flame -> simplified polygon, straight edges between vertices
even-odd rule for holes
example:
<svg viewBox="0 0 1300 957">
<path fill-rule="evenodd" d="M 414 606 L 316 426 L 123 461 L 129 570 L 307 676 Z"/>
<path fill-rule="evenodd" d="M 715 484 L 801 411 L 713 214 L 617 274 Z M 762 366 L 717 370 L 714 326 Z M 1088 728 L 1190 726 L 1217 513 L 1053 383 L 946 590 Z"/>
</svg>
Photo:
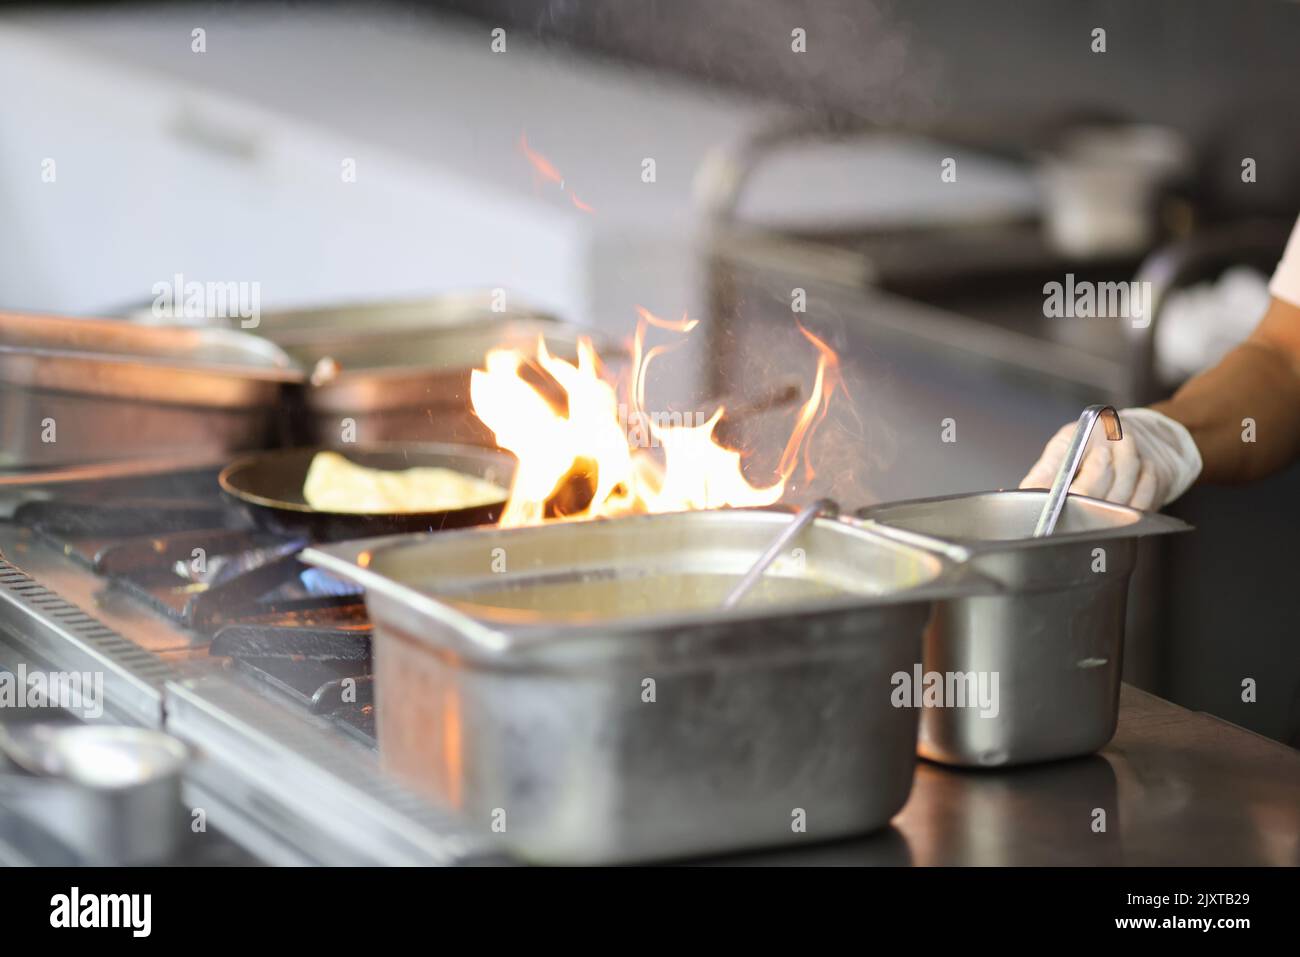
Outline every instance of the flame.
<svg viewBox="0 0 1300 957">
<path fill-rule="evenodd" d="M 551 354 L 540 336 L 532 356 L 514 348 L 494 348 L 471 374 L 470 395 L 473 412 L 493 432 L 498 446 L 513 453 L 518 461 L 509 498 L 500 520 L 502 526 L 530 525 L 556 519 L 579 520 L 622 514 L 772 505 L 781 500 L 803 450 L 808 476 L 813 474 L 807 451 L 808 440 L 824 416 L 839 379 L 837 358 L 830 346 L 800 325 L 800 331 L 819 353 L 811 396 L 799 409 L 772 483 L 754 486 L 744 475 L 741 451 L 720 445 L 714 432 L 726 413 L 721 405 L 704 422 L 676 424 L 677 416 L 652 416 L 645 413 L 645 386 L 651 361 L 680 346 L 686 339 L 646 349 L 646 333 L 651 327 L 685 336 L 698 325 L 698 320 L 669 321 L 637 306 L 638 324 L 634 340 L 627 402 L 620 406 L 618 390 L 607 378 L 590 339 L 579 340 L 576 364 Z M 550 389 L 528 381 L 540 377 Z"/>
<path fill-rule="evenodd" d="M 825 417 L 836 387 L 843 388 L 839 370 L 838 356 L 826 343 L 808 330 L 801 323 L 796 323 L 800 332 L 818 350 L 819 358 L 811 397 L 802 407 L 782 458 L 779 470 L 782 475 L 787 477 L 793 472 L 800 445 L 804 448 L 805 466 L 805 480 L 810 482 L 816 475 L 810 459 L 810 443 L 804 441 Z"/>
<path fill-rule="evenodd" d="M 566 180 L 558 169 L 546 156 L 530 147 L 525 133 L 521 132 L 518 145 L 521 152 L 531 165 L 539 182 L 544 181 L 555 184 L 561 191 L 565 191 Z M 567 195 L 573 206 L 580 211 L 589 214 L 596 212 L 592 206 L 580 198 L 573 189 L 567 189 Z"/>
<path fill-rule="evenodd" d="M 550 160 L 542 154 L 530 148 L 525 133 L 520 133 L 519 148 L 540 178 L 553 183 L 563 188 L 564 178 Z"/>
</svg>

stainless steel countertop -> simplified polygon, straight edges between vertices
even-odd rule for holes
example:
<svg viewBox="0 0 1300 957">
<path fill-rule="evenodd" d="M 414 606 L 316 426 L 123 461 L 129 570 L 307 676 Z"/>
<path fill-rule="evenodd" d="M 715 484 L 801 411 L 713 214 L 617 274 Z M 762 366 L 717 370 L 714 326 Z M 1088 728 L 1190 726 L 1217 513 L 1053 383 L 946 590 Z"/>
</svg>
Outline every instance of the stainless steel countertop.
<svg viewBox="0 0 1300 957">
<path fill-rule="evenodd" d="M 888 830 L 867 838 L 798 851 L 740 856 L 720 863 L 840 865 L 1060 865 L 1199 866 L 1300 865 L 1300 752 L 1204 713 L 1192 712 L 1127 685 L 1123 687 L 1118 734 L 1097 756 L 1011 770 L 963 771 L 920 762 L 911 798 Z M 1094 830 L 1095 808 L 1105 812 L 1105 830 Z"/>
<path fill-rule="evenodd" d="M 1203 713 L 1189 711 L 1127 685 L 1123 687 L 1118 734 L 1097 756 L 1010 770 L 960 771 L 920 762 L 909 801 L 887 830 L 856 840 L 729 857 L 719 863 L 753 864 L 1080 865 L 1300 865 L 1300 752 Z M 18 658 L 60 662 L 64 651 L 73 657 L 59 667 L 100 667 L 115 661 L 128 679 L 141 653 L 190 681 L 205 675 L 190 694 L 204 690 L 215 716 L 255 718 L 266 728 L 268 700 L 254 713 L 236 705 L 249 696 L 194 639 L 104 586 L 104 582 L 22 535 L 11 541 L 0 535 L 0 546 L 32 576 L 131 639 L 129 656 L 99 641 L 93 646 L 26 628 Z M 117 705 L 133 704 L 122 717 L 136 721 L 152 709 L 154 724 L 161 720 L 162 679 L 156 681 L 153 696 L 118 700 Z M 424 822 L 392 813 L 392 824 L 420 838 Z M 304 718 L 284 708 L 273 727 L 304 724 Z M 356 745 L 323 736 L 318 747 L 329 752 Z M 356 818 L 345 803 L 338 820 L 356 829 Z M 1095 808 L 1105 811 L 1105 829 L 1094 831 Z M 188 713 L 173 700 L 169 724 Z M 314 806 L 321 804 L 319 789 L 309 792 Z M 809 821 L 809 839 L 816 839 L 815 821 Z M 121 685 L 129 692 L 141 679 Z M 249 763 L 238 757 L 232 768 Z"/>
</svg>

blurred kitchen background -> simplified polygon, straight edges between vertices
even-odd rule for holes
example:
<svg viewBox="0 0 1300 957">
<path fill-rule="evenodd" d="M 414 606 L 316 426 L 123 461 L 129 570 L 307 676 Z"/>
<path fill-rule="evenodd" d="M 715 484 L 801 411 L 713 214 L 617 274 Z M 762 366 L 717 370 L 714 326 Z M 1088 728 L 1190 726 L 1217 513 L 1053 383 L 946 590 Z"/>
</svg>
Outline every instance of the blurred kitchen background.
<svg viewBox="0 0 1300 957">
<path fill-rule="evenodd" d="M 448 0 L 430 4 L 235 5 L 137 4 L 6 6 L 0 16 L 0 309 L 125 316 L 148 308 L 160 280 L 258 283 L 262 311 L 502 288 L 514 306 L 536 308 L 616 337 L 631 335 L 637 307 L 705 320 L 687 347 L 655 369 L 652 408 L 687 407 L 712 397 L 759 402 L 791 382 L 807 390 L 816 357 L 794 323 L 796 317 L 840 352 L 846 386 L 813 444 L 814 478 L 800 480 L 791 498 L 831 493 L 845 506 L 1015 485 L 1053 431 L 1092 401 L 1131 406 L 1163 396 L 1247 334 L 1265 307 L 1265 284 L 1300 208 L 1300 5 L 1282 0 L 959 2 L 952 0 L 656 0 Z M 1300 745 L 1300 615 L 1293 532 L 1300 527 L 1300 467 L 1246 489 L 1197 488 L 1171 509 L 1199 530 L 1159 544 L 1136 579 L 1125 676 L 1144 688 L 1281 740 Z M 1152 282 L 1154 321 L 1044 317 L 1044 283 L 1076 279 Z M 780 408 L 754 418 L 745 441 L 759 469 L 791 424 Z M 1242 679 L 1258 681 L 1258 702 L 1242 703 Z"/>
</svg>

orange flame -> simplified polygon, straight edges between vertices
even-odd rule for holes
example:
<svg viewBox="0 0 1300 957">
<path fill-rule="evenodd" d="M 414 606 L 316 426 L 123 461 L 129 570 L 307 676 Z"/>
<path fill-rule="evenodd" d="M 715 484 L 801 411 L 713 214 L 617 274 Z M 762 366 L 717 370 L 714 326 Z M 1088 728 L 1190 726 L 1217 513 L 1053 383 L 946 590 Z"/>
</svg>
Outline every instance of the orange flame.
<svg viewBox="0 0 1300 957">
<path fill-rule="evenodd" d="M 470 397 L 474 413 L 493 432 L 498 446 L 515 454 L 518 462 L 509 497 L 499 523 L 504 526 L 529 525 L 553 519 L 579 520 L 620 514 L 772 505 L 781 499 L 811 435 L 824 416 L 838 380 L 838 358 L 828 345 L 800 325 L 800 331 L 819 353 L 811 396 L 800 408 L 771 485 L 755 486 L 743 475 L 741 451 L 721 446 L 713 433 L 726 412 L 720 405 L 707 420 L 696 424 L 687 413 L 652 415 L 645 413 L 645 385 L 650 362 L 686 341 L 645 349 L 645 334 L 650 327 L 685 335 L 698 325 L 698 320 L 668 321 L 638 306 L 627 404 L 620 405 L 615 386 L 607 380 L 590 339 L 579 340 L 576 364 L 551 354 L 541 337 L 532 356 L 511 348 L 493 349 L 471 376 Z M 526 368 L 550 378 L 565 397 L 565 408 L 558 408 L 545 392 L 523 377 Z"/>
<path fill-rule="evenodd" d="M 780 463 L 779 472 L 787 478 L 793 473 L 800 446 L 804 447 L 805 469 L 805 481 L 811 481 L 816 475 L 810 459 L 810 443 L 805 441 L 825 417 L 836 387 L 842 388 L 838 356 L 825 342 L 796 322 L 800 333 L 818 350 L 819 358 L 811 397 L 802 407 Z"/>
<path fill-rule="evenodd" d="M 556 167 L 542 154 L 530 148 L 525 133 L 520 133 L 519 146 L 521 151 L 533 167 L 539 177 L 563 187 L 564 179 Z"/>
<path fill-rule="evenodd" d="M 518 145 L 522 153 L 532 166 L 539 179 L 556 184 L 561 190 L 565 190 L 565 178 L 558 169 L 546 156 L 530 147 L 525 133 L 521 132 Z M 580 211 L 589 214 L 595 213 L 593 207 L 579 197 L 573 189 L 567 189 L 567 195 L 574 207 Z"/>
</svg>

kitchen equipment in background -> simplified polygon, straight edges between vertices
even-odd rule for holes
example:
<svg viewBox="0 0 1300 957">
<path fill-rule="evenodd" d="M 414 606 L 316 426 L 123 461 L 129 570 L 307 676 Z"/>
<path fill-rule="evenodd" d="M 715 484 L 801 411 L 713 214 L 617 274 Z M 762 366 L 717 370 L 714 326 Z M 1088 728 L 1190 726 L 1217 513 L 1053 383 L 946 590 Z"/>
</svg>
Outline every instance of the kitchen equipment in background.
<svg viewBox="0 0 1300 957">
<path fill-rule="evenodd" d="M 1044 196 L 1046 234 L 1054 248 L 1063 254 L 1090 259 L 1145 251 L 1157 237 L 1159 192 L 1164 186 L 1192 169 L 1192 150 L 1177 132 L 1163 127 L 1134 124 L 1079 126 L 1066 131 L 1055 149 L 1041 158 L 1040 180 Z"/>
<path fill-rule="evenodd" d="M 181 777 L 189 752 L 179 741 L 161 732 L 124 726 L 34 724 L 0 728 L 0 752 L 25 773 L 6 773 L 0 767 L 0 798 L 80 854 L 89 863 L 104 865 L 147 864 L 169 860 L 182 837 L 186 814 L 181 801 Z"/>
<path fill-rule="evenodd" d="M 316 447 L 252 453 L 229 464 L 218 477 L 222 491 L 240 504 L 256 525 L 274 533 L 316 541 L 332 541 L 414 531 L 427 531 L 495 523 L 499 518 L 505 501 L 445 511 L 377 514 L 323 511 L 310 506 L 303 495 L 305 479 L 314 457 L 325 449 Z M 348 447 L 342 454 L 349 460 L 366 468 L 394 470 L 422 467 L 449 469 L 509 488 L 515 461 L 507 452 L 477 447 L 428 444 Z"/>
<path fill-rule="evenodd" d="M 470 374 L 493 348 L 504 347 L 532 351 L 541 337 L 554 354 L 576 361 L 578 340 L 590 336 L 603 360 L 616 359 L 623 351 L 580 327 L 548 320 L 497 316 L 466 325 L 360 333 L 339 328 L 286 343 L 286 350 L 306 368 L 313 369 L 311 386 L 306 392 L 305 433 L 311 443 L 346 449 L 352 442 L 367 444 L 400 441 L 453 442 L 495 448 L 492 434 L 473 412 L 469 399 Z"/>
<path fill-rule="evenodd" d="M 925 640 L 924 671 L 950 675 L 998 675 L 999 698 L 997 715 L 983 716 L 977 708 L 925 708 L 921 717 L 920 754 L 929 759 L 953 765 L 992 767 L 1069 757 L 1096 751 L 1113 736 L 1117 714 L 1128 585 L 1141 538 L 1191 530 L 1175 518 L 1075 495 L 1068 495 L 1056 534 L 1040 539 L 1031 536 L 1049 493 L 1038 489 L 979 493 L 879 505 L 857 512 L 870 528 L 913 546 L 929 547 L 952 560 L 964 560 L 972 569 L 1003 586 L 1004 593 L 957 597 L 941 603 Z"/>
<path fill-rule="evenodd" d="M 906 800 L 914 766 L 917 713 L 890 703 L 891 675 L 914 667 L 934 599 L 987 591 L 988 584 L 930 552 L 840 521 L 818 520 L 795 539 L 800 555 L 782 557 L 740 610 L 719 611 L 719 602 L 791 518 L 779 511 L 731 510 L 674 513 L 551 525 L 376 539 L 307 549 L 302 559 L 364 586 L 373 638 L 380 752 L 385 767 L 529 860 L 576 863 L 629 861 L 728 851 L 807 839 L 791 827 L 793 809 L 803 808 L 819 840 L 882 827 Z"/>
<path fill-rule="evenodd" d="M 1155 371 L 1158 381 L 1173 389 L 1192 376 L 1216 364 L 1251 334 L 1267 310 L 1271 299 L 1267 274 L 1247 266 L 1231 266 L 1215 279 L 1208 279 L 1189 288 L 1171 291 L 1165 306 L 1155 336 Z"/>
<path fill-rule="evenodd" d="M 1141 405 L 1166 395 L 1189 376 L 1214 363 L 1233 346 L 1247 337 L 1261 318 L 1268 301 L 1267 278 L 1277 266 L 1295 221 L 1260 219 L 1211 228 L 1157 249 L 1141 264 L 1135 279 L 1150 288 L 1150 322 L 1145 329 L 1134 330 L 1129 346 L 1139 360 L 1140 376 L 1133 391 Z"/>
<path fill-rule="evenodd" d="M 580 335 L 597 336 L 489 290 L 455 292 L 421 299 L 367 302 L 262 312 L 255 334 L 279 346 L 309 373 L 309 382 L 288 412 L 294 444 L 316 444 L 345 449 L 353 445 L 392 442 L 455 442 L 494 448 L 493 436 L 469 409 L 469 376 L 491 348 L 503 346 L 531 349 L 542 335 L 556 354 L 572 358 Z M 157 320 L 149 309 L 129 311 L 131 322 L 146 325 Z M 232 321 L 221 317 L 199 316 L 189 320 L 202 326 L 227 326 Z M 597 341 L 602 359 L 616 355 L 621 350 Z"/>
<path fill-rule="evenodd" d="M 493 436 L 469 407 L 469 382 L 472 369 L 481 367 L 487 352 L 496 347 L 518 348 L 530 353 L 542 337 L 553 354 L 573 361 L 579 338 L 591 338 L 601 359 L 616 370 L 628 357 L 628 349 L 604 336 L 516 303 L 508 308 L 492 291 L 476 291 L 405 301 L 385 301 L 262 313 L 256 334 L 279 345 L 309 373 L 309 381 L 287 410 L 294 444 L 319 444 L 343 450 L 388 442 L 447 442 L 495 448 Z M 744 420 L 798 403 L 802 390 L 798 382 L 784 381 L 753 397 L 726 395 L 727 414 L 717 426 L 720 439 L 744 427 Z M 139 309 L 129 315 L 136 324 L 155 321 L 150 312 Z M 225 324 L 228 320 L 199 318 L 200 323 Z"/>
<path fill-rule="evenodd" d="M 276 345 L 244 333 L 224 330 L 137 326 L 122 321 L 0 313 L 0 468 L 33 468 L 139 458 L 183 456 L 204 457 L 276 444 L 285 387 L 302 381 L 302 373 Z"/>
<path fill-rule="evenodd" d="M 1052 535 L 1054 531 L 1067 495 L 1081 464 L 1086 447 L 1094 426 L 1099 417 L 1104 419 L 1107 438 L 1111 441 L 1122 440 L 1122 428 L 1118 413 L 1112 406 L 1093 404 L 1084 410 L 1050 489 L 1048 496 L 1033 532 L 1034 537 L 1039 538 Z"/>
<path fill-rule="evenodd" d="M 487 290 L 468 290 L 409 300 L 385 300 L 264 312 L 257 333 L 288 349 L 341 335 L 352 336 L 387 335 L 403 332 L 424 332 L 512 320 L 546 322 L 555 322 L 557 317 L 520 302 L 520 297 Z"/>
<path fill-rule="evenodd" d="M 313 339 L 341 334 L 355 336 L 466 326 L 489 320 L 522 319 L 553 321 L 554 317 L 520 302 L 519 297 L 485 289 L 455 291 L 420 298 L 347 302 L 337 305 L 322 305 L 261 311 L 255 328 L 256 334 L 282 345 L 310 343 Z M 157 315 L 151 306 L 127 309 L 123 315 L 132 322 L 142 324 L 184 324 L 223 328 L 247 328 L 245 319 L 203 314 L 170 317 Z"/>
</svg>

